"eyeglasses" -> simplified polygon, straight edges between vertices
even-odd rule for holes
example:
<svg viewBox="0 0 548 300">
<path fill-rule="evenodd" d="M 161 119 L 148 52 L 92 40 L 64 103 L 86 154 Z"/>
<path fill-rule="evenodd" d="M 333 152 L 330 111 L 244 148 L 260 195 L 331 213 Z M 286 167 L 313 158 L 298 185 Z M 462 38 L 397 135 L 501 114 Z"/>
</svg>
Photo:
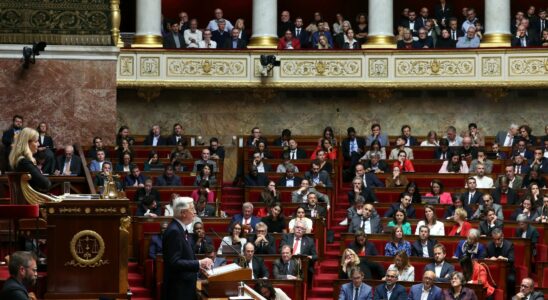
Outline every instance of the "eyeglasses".
<svg viewBox="0 0 548 300">
<path fill-rule="evenodd" d="M 521 287 L 526 288 L 531 288 L 531 287 L 525 284 L 521 284 Z"/>
</svg>

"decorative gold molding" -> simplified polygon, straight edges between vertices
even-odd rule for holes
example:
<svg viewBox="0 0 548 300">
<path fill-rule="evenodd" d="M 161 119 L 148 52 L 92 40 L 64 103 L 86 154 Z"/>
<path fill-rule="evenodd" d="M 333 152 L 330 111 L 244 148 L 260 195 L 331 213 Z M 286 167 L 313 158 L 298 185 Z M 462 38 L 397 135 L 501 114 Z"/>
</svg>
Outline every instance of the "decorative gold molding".
<svg viewBox="0 0 548 300">
<path fill-rule="evenodd" d="M 277 49 L 278 39 L 275 37 L 259 36 L 261 37 L 252 37 L 249 44 L 247 45 L 248 49 Z"/>
<path fill-rule="evenodd" d="M 387 78 L 388 76 L 388 58 L 369 58 L 368 62 L 369 68 L 369 77 L 372 78 Z"/>
<path fill-rule="evenodd" d="M 132 56 L 120 56 L 119 59 L 120 64 L 119 65 L 120 67 L 119 72 L 120 76 L 126 76 L 131 77 L 135 75 L 135 58 Z"/>
<path fill-rule="evenodd" d="M 484 35 L 480 44 L 480 47 L 484 48 L 485 47 L 510 47 L 511 45 L 511 38 L 512 38 L 511 34 L 492 33 L 490 34 L 486 34 Z"/>
<path fill-rule="evenodd" d="M 486 95 L 491 100 L 496 103 L 500 101 L 499 100 L 507 96 L 508 94 L 508 90 L 504 88 L 484 88 L 483 90 L 482 88 L 482 93 Z"/>
<path fill-rule="evenodd" d="M 89 267 L 94 268 L 111 263 L 107 260 L 102 260 L 105 250 L 105 244 L 103 238 L 96 232 L 92 230 L 82 230 L 74 235 L 70 243 L 70 252 L 74 260 L 65 263 L 65 266 L 71 266 L 83 268 Z"/>
<path fill-rule="evenodd" d="M 382 48 L 387 49 L 395 49 L 396 47 L 395 38 L 392 34 L 391 36 L 385 35 L 377 35 L 373 36 L 368 36 L 367 43 L 362 45 L 362 49 L 378 49 Z"/>
<path fill-rule="evenodd" d="M 510 57 L 508 60 L 508 71 L 510 77 L 515 76 L 543 76 L 548 75 L 548 57 Z"/>
<path fill-rule="evenodd" d="M 140 73 L 139 71 L 140 76 L 145 77 L 156 77 L 160 76 L 160 58 L 159 56 L 155 57 L 147 56 L 141 56 L 140 59 Z"/>
<path fill-rule="evenodd" d="M 247 77 L 247 60 L 244 58 L 217 58 L 213 57 L 206 59 L 198 58 L 176 57 L 167 57 L 166 61 L 167 77 L 189 77 L 189 79 L 195 78 L 197 76 L 205 76 L 210 77 L 214 76 L 221 77 Z"/>
<path fill-rule="evenodd" d="M 120 48 L 124 46 L 124 44 L 121 39 L 120 32 L 121 16 L 120 7 L 119 9 L 120 0 L 111 0 L 110 3 L 111 14 L 112 30 L 111 28 L 112 36 L 112 44 Z"/>
<path fill-rule="evenodd" d="M 395 58 L 395 77 L 402 77 L 432 76 L 455 77 L 463 77 L 474 76 L 475 72 L 475 58 L 471 57 L 447 58 L 438 57 L 434 58 Z"/>
<path fill-rule="evenodd" d="M 314 60 L 294 58 L 285 58 L 281 60 L 281 71 L 280 78 L 289 77 L 287 78 L 296 77 L 313 77 L 317 76 L 328 77 L 358 77 L 362 76 L 362 63 L 361 59 L 341 58 L 325 58 Z"/>
<path fill-rule="evenodd" d="M 162 48 L 163 46 L 163 40 L 161 36 L 155 35 L 142 35 L 138 36 L 135 36 L 133 42 L 131 46 L 133 48 Z"/>
<path fill-rule="evenodd" d="M 498 77 L 502 76 L 502 58 L 500 57 L 482 57 L 481 61 L 482 69 L 482 76 L 487 77 Z"/>
</svg>

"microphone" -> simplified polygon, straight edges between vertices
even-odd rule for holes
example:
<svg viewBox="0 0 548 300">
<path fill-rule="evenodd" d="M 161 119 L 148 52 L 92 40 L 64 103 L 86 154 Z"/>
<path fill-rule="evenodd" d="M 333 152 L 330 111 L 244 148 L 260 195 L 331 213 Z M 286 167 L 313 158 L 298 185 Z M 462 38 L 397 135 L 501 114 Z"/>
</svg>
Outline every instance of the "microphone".
<svg viewBox="0 0 548 300">
<path fill-rule="evenodd" d="M 232 246 L 234 245 L 229 244 L 212 228 L 210 228 L 210 231 L 216 235 L 216 237 L 220 239 L 221 241 L 221 247 L 223 242 L 224 243 L 230 247 L 235 253 L 238 253 L 239 259 L 240 259 L 239 264 L 240 267 L 245 268 L 247 263 L 246 259 L 245 258 L 241 253 L 241 251 L 235 250 L 237 249 Z"/>
</svg>

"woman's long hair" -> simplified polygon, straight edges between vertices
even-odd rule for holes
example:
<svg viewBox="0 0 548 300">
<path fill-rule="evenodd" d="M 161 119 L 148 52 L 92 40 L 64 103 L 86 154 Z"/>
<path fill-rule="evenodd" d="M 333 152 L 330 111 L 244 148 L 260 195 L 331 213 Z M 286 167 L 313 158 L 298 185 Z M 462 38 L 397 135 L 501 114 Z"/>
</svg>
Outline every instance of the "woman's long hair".
<svg viewBox="0 0 548 300">
<path fill-rule="evenodd" d="M 18 162 L 22 159 L 26 158 L 36 164 L 36 160 L 34 159 L 33 154 L 29 146 L 29 142 L 34 140 L 38 140 L 39 136 L 38 132 L 34 129 L 28 127 L 23 129 L 14 139 L 14 144 L 9 156 L 9 162 L 12 169 L 15 170 Z"/>
</svg>

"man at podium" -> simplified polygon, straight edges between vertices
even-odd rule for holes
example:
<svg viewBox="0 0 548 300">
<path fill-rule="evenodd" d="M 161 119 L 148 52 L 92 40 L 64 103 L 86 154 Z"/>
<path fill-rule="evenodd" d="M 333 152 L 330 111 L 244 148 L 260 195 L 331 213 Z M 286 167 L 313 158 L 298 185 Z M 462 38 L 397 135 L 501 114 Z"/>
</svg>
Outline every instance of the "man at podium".
<svg viewBox="0 0 548 300">
<path fill-rule="evenodd" d="M 197 299 L 196 292 L 196 286 L 197 276 L 200 269 L 205 270 L 210 269 L 214 262 L 209 258 L 197 260 L 194 253 L 193 248 L 192 231 L 192 223 L 195 216 L 196 212 L 192 198 L 188 197 L 178 197 L 173 200 L 173 219 L 164 233 L 163 242 L 164 272 L 164 277 L 162 289 L 162 299 L 167 300 L 172 300 L 187 299 L 192 300 Z"/>
</svg>

